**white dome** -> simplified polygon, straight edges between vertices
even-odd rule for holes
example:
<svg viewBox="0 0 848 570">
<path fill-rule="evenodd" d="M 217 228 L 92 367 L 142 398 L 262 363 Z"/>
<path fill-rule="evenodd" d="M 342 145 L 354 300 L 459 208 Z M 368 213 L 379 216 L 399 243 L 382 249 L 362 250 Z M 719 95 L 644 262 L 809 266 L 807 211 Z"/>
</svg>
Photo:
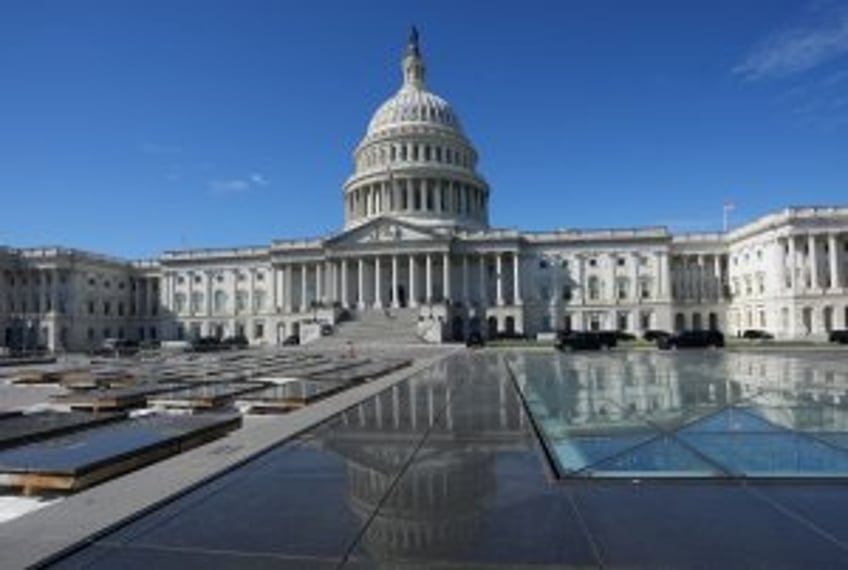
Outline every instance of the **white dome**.
<svg viewBox="0 0 848 570">
<path fill-rule="evenodd" d="M 367 134 L 371 135 L 378 131 L 391 127 L 410 124 L 419 125 L 432 125 L 453 130 L 461 133 L 462 129 L 458 119 L 450 106 L 444 99 L 429 91 L 410 85 L 405 85 L 399 92 L 380 106 L 369 123 Z"/>
</svg>

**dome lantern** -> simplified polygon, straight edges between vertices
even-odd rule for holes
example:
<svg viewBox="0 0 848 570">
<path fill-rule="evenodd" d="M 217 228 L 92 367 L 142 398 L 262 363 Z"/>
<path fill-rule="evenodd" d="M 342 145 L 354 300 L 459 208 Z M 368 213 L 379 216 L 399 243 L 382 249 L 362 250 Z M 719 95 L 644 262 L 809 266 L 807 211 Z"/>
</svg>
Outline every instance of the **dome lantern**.
<svg viewBox="0 0 848 570">
<path fill-rule="evenodd" d="M 404 88 L 409 88 L 421 90 L 426 89 L 425 80 L 425 74 L 426 70 L 424 62 L 420 52 L 418 31 L 414 25 L 411 29 L 405 56 L 402 63 L 404 78 Z"/>
</svg>

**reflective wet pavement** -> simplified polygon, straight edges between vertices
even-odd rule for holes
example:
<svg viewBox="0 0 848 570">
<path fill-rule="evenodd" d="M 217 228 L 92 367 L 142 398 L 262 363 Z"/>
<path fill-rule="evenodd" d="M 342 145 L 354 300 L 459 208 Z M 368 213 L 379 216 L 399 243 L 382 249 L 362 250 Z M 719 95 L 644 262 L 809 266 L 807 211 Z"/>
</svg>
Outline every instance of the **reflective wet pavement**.
<svg viewBox="0 0 848 570">
<path fill-rule="evenodd" d="M 58 567 L 178 568 L 200 563 L 208 568 L 395 568 L 559 567 L 696 568 L 841 568 L 848 565 L 848 489 L 842 483 L 817 480 L 793 484 L 730 478 L 689 481 L 633 478 L 616 481 L 558 477 L 524 409 L 516 384 L 530 400 L 547 401 L 548 435 L 593 438 L 599 429 L 632 437 L 636 445 L 662 447 L 664 438 L 691 451 L 678 428 L 697 426 L 690 436 L 707 438 L 715 433 L 768 434 L 781 427 L 827 429 L 834 435 L 841 433 L 841 415 L 820 410 L 825 401 L 839 409 L 848 384 L 845 367 L 838 359 L 705 352 L 677 354 L 615 352 L 593 356 L 506 352 L 456 355 L 362 403 L 297 438 L 94 541 L 54 565 Z M 623 455 L 597 442 L 584 453 L 571 453 L 588 465 Z M 790 414 L 775 395 L 792 392 L 805 411 Z M 701 468 L 717 468 L 704 454 L 692 451 Z M 760 414 L 751 410 L 751 397 L 763 408 L 782 410 Z"/>
</svg>

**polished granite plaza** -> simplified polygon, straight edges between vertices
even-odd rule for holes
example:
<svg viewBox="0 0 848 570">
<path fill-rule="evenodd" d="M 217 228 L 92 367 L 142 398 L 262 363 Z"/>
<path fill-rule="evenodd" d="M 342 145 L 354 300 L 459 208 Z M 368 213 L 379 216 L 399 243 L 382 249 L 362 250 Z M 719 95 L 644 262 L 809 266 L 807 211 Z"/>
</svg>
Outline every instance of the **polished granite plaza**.
<svg viewBox="0 0 848 570">
<path fill-rule="evenodd" d="M 827 351 L 792 354 L 708 351 L 672 353 L 615 351 L 590 355 L 562 355 L 551 351 L 457 353 L 318 425 L 290 441 L 79 547 L 51 564 L 60 568 L 174 568 L 200 564 L 208 568 L 494 568 L 841 568 L 848 565 L 848 489 L 842 479 L 848 369 L 844 352 Z"/>
</svg>

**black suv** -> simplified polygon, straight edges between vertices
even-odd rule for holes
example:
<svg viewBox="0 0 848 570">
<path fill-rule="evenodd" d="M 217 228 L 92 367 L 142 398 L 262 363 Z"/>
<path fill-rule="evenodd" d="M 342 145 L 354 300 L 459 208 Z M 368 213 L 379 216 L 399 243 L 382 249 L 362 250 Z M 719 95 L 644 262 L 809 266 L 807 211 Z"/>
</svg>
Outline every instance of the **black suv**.
<svg viewBox="0 0 848 570">
<path fill-rule="evenodd" d="M 774 336 L 770 333 L 766 331 L 757 329 L 748 329 L 743 332 L 742 338 L 749 340 L 773 340 Z"/>
<path fill-rule="evenodd" d="M 599 334 L 595 332 L 576 331 L 562 332 L 558 336 L 556 347 L 560 350 L 568 351 L 579 350 L 600 350 L 602 346 L 601 338 Z"/>
<path fill-rule="evenodd" d="M 245 349 L 249 347 L 249 343 L 246 337 L 242 335 L 238 335 L 225 338 L 221 343 L 221 348 L 240 349 Z"/>
<path fill-rule="evenodd" d="M 848 329 L 840 329 L 838 330 L 832 330 L 829 334 L 829 342 L 844 344 L 848 344 Z"/>
<path fill-rule="evenodd" d="M 209 336 L 207 337 L 201 337 L 192 341 L 192 350 L 195 352 L 213 352 L 221 350 L 222 346 L 220 339 L 216 337 Z"/>
<path fill-rule="evenodd" d="M 648 329 L 643 334 L 643 339 L 650 342 L 655 342 L 661 337 L 669 337 L 672 333 L 662 330 L 652 329 Z"/>
<path fill-rule="evenodd" d="M 657 348 L 662 349 L 691 348 L 695 348 L 714 347 L 712 348 L 724 347 L 724 336 L 720 331 L 702 330 L 681 331 L 683 332 L 666 337 L 661 337 L 657 339 Z"/>
</svg>

